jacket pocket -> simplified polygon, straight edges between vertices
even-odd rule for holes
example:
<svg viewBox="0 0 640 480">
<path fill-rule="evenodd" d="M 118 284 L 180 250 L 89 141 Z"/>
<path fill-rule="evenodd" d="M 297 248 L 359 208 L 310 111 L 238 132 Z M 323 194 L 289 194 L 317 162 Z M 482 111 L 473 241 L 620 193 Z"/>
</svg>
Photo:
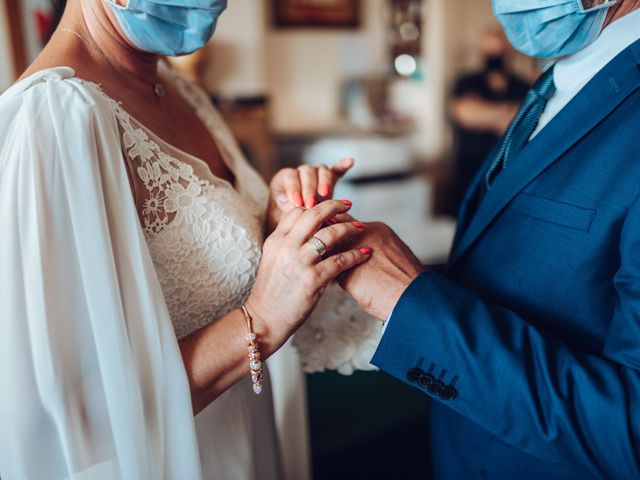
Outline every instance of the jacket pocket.
<svg viewBox="0 0 640 480">
<path fill-rule="evenodd" d="M 589 231 L 595 216 L 596 210 L 526 193 L 521 193 L 515 201 L 515 208 L 518 213 L 534 218 L 551 223 L 578 230 Z"/>
</svg>

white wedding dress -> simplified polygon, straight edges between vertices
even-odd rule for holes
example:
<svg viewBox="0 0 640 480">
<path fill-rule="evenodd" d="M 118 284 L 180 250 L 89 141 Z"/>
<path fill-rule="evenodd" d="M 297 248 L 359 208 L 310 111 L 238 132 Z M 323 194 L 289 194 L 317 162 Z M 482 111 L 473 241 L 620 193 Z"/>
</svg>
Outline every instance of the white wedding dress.
<svg viewBox="0 0 640 480">
<path fill-rule="evenodd" d="M 0 320 L 0 424 L 7 426 L 0 436 L 0 477 L 7 478 L 142 479 L 146 478 L 252 480 L 285 478 L 268 372 L 263 395 L 254 395 L 249 378 L 239 381 L 192 420 L 185 377 L 176 341 L 240 306 L 250 293 L 260 259 L 268 190 L 261 178 L 247 163 L 228 129 L 204 93 L 179 77 L 163 64 L 161 74 L 176 86 L 211 132 L 226 164 L 236 179 L 236 186 L 213 175 L 204 162 L 166 143 L 138 122 L 95 84 L 78 79 L 70 68 L 50 69 L 21 82 L 0 98 L 0 168 L 5 169 L 0 179 L 1 223 L 5 228 L 0 240 L 0 303 L 7 306 Z M 380 334 L 378 325 L 361 312 L 335 288 L 295 340 L 306 371 L 367 369 Z M 289 418 L 285 425 L 305 424 L 302 381 L 288 388 L 298 399 L 297 418 Z M 28 460 L 33 452 L 51 451 L 43 460 Z M 129 179 L 134 187 L 133 203 Z M 169 324 L 176 333 L 171 339 Z"/>
<path fill-rule="evenodd" d="M 181 338 L 240 307 L 251 291 L 260 259 L 269 191 L 264 182 L 243 158 L 232 136 L 206 96 L 161 63 L 161 74 L 175 85 L 210 131 L 226 164 L 236 179 L 235 187 L 226 181 L 214 176 L 204 162 L 164 142 L 132 118 L 114 100 L 110 101 L 121 130 L 122 142 L 135 188 L 135 197 L 148 246 L 177 336 Z M 281 461 L 268 373 L 265 371 L 266 395 L 255 395 L 248 376 L 234 385 L 196 416 L 195 423 L 204 479 L 268 480 L 282 478 Z"/>
</svg>

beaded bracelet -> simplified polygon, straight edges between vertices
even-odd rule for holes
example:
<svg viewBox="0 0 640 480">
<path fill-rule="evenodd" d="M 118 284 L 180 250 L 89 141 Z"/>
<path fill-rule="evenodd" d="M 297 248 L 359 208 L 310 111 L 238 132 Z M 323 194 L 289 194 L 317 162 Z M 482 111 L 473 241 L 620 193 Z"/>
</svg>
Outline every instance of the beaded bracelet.
<svg viewBox="0 0 640 480">
<path fill-rule="evenodd" d="M 252 324 L 252 318 L 247 309 L 244 305 L 241 308 L 247 324 L 248 332 L 245 337 L 248 342 L 248 350 L 249 364 L 251 375 L 253 390 L 256 394 L 261 394 L 263 387 L 263 369 L 257 340 L 256 339 L 256 335 L 253 331 Z"/>
</svg>

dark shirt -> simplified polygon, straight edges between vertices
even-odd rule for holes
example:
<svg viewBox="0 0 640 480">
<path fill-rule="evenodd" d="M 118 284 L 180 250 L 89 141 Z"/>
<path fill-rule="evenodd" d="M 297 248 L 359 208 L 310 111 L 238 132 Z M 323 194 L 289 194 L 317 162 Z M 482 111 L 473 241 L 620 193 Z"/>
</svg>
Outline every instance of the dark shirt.
<svg viewBox="0 0 640 480">
<path fill-rule="evenodd" d="M 455 214 L 470 183 L 477 171 L 500 137 L 491 132 L 467 129 L 462 127 L 454 122 L 454 130 L 456 149 L 456 158 L 453 182 L 453 195 L 451 213 Z M 484 101 L 497 103 L 508 102 L 520 103 L 524 98 L 530 87 L 529 84 L 514 75 L 507 74 L 507 88 L 502 91 L 493 91 L 487 81 L 485 72 L 480 72 L 463 76 L 457 81 L 453 91 L 453 97 L 457 99 L 464 96 L 473 95 Z"/>
</svg>

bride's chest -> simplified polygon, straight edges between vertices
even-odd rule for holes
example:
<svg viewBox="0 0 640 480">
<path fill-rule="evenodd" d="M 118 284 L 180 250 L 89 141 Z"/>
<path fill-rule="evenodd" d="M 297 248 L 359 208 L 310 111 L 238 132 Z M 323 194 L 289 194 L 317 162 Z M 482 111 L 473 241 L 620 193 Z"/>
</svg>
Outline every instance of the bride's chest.
<svg viewBox="0 0 640 480">
<path fill-rule="evenodd" d="M 244 302 L 252 289 L 260 260 L 263 240 L 262 213 L 229 188 L 190 183 L 186 188 L 176 183 L 167 193 L 165 201 L 170 211 L 175 208 L 175 217 L 161 231 L 148 237 L 148 245 L 173 323 L 178 337 L 184 336 L 238 307 Z"/>
<path fill-rule="evenodd" d="M 251 291 L 261 256 L 265 213 L 268 197 L 268 189 L 260 177 L 245 161 L 226 130 L 219 130 L 217 139 L 235 176 L 235 186 L 212 173 L 205 162 L 155 139 L 150 132 L 133 123 L 130 117 L 123 116 L 120 120 L 122 128 L 122 147 L 130 167 L 140 219 L 161 287 L 178 337 L 184 336 L 240 306 Z"/>
<path fill-rule="evenodd" d="M 181 183 L 171 183 L 164 192 L 159 193 L 155 203 L 164 207 L 163 212 L 158 214 L 165 217 L 160 220 L 164 227 L 156 231 L 146 228 L 148 245 L 155 260 L 180 265 L 185 258 L 193 264 L 207 262 L 212 272 L 232 268 L 244 260 L 259 256 L 264 238 L 263 234 L 264 216 L 262 208 L 245 198 L 230 186 L 225 184 L 213 185 L 204 181 L 195 179 L 185 185 Z M 143 224 L 147 227 L 151 225 L 150 218 L 151 213 L 143 208 L 142 215 Z"/>
<path fill-rule="evenodd" d="M 161 139 L 166 144 L 203 162 L 215 177 L 225 180 L 232 184 L 236 181 L 234 174 L 225 161 L 221 149 L 226 145 L 219 145 L 217 139 L 223 126 L 220 119 L 207 109 L 208 105 L 202 106 L 197 110 L 191 105 L 187 103 L 171 84 L 166 84 L 166 97 L 159 100 L 155 98 L 153 102 L 138 103 L 131 109 L 126 105 L 130 115 Z"/>
<path fill-rule="evenodd" d="M 269 193 L 266 185 L 257 172 L 248 165 L 232 135 L 219 114 L 209 103 L 205 96 L 176 80 L 178 85 L 183 85 L 182 94 L 207 131 L 204 137 L 213 141 L 224 163 L 235 179 L 234 184 L 214 172 L 206 161 L 172 144 L 132 116 L 117 102 L 103 94 L 99 86 L 91 84 L 103 96 L 112 110 L 119 129 L 123 158 L 127 166 L 138 215 L 177 336 L 182 337 L 240 306 L 252 289 L 262 250 L 264 222 Z"/>
<path fill-rule="evenodd" d="M 260 260 L 264 235 L 264 208 L 235 190 L 226 181 L 213 184 L 193 177 L 188 183 L 171 182 L 141 212 L 142 221 L 145 228 L 148 246 L 178 338 L 184 336 L 238 307 L 245 301 L 252 289 Z M 155 212 L 150 210 L 160 205 L 162 209 Z"/>
</svg>

